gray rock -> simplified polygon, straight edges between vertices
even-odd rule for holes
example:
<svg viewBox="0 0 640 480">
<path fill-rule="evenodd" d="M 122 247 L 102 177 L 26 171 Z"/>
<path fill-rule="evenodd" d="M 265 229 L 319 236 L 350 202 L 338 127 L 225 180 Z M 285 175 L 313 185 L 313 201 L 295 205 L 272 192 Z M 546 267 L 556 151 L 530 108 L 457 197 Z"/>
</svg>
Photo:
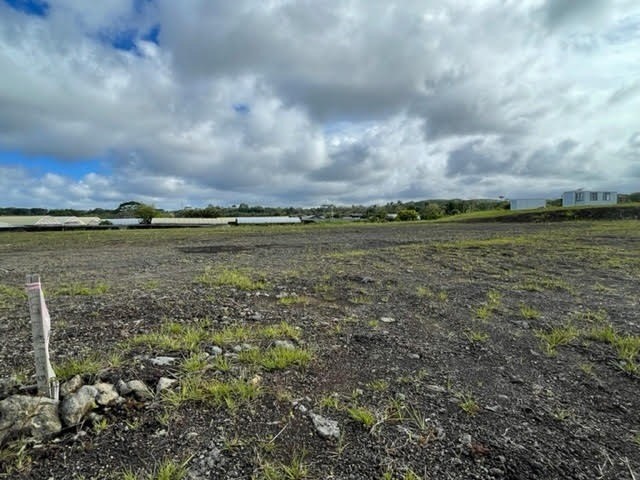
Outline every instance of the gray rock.
<svg viewBox="0 0 640 480">
<path fill-rule="evenodd" d="M 119 402 L 120 396 L 117 391 L 114 385 L 107 383 L 98 383 L 94 385 L 94 386 L 98 392 L 96 399 L 96 403 L 103 406 L 112 405 Z"/>
<path fill-rule="evenodd" d="M 295 350 L 296 347 L 290 341 L 284 340 L 277 340 L 273 343 L 275 347 L 284 349 L 289 350 Z"/>
<path fill-rule="evenodd" d="M 65 425 L 70 426 L 78 424 L 84 416 L 97 406 L 95 401 L 98 391 L 95 387 L 86 385 L 81 387 L 78 391 L 66 397 L 63 401 L 60 407 L 60 418 Z"/>
<path fill-rule="evenodd" d="M 472 444 L 472 438 L 470 434 L 463 434 L 460 438 L 460 444 L 463 446 L 468 447 L 470 448 Z"/>
<path fill-rule="evenodd" d="M 421 358 L 419 354 L 415 353 L 410 353 L 408 356 L 409 358 L 414 359 L 419 359 Z"/>
<path fill-rule="evenodd" d="M 234 352 L 239 353 L 243 351 L 252 350 L 256 348 L 256 347 L 252 345 L 247 343 L 242 343 L 244 344 L 234 346 L 233 349 Z"/>
<path fill-rule="evenodd" d="M 380 320 L 381 322 L 386 323 L 395 323 L 396 321 L 396 319 L 392 317 L 381 317 Z"/>
<path fill-rule="evenodd" d="M 263 316 L 259 312 L 255 312 L 250 316 L 248 318 L 249 320 L 258 321 L 262 320 Z"/>
<path fill-rule="evenodd" d="M 170 389 L 171 387 L 177 383 L 177 379 L 172 379 L 165 377 L 161 377 L 158 382 L 157 386 L 156 387 L 156 393 L 158 393 L 164 390 Z"/>
<path fill-rule="evenodd" d="M 311 418 L 315 428 L 319 435 L 327 439 L 333 439 L 338 440 L 340 437 L 340 431 L 339 426 L 337 421 L 329 419 L 314 413 L 310 412 L 309 414 Z"/>
<path fill-rule="evenodd" d="M 442 393 L 446 392 L 446 388 L 442 386 L 431 384 L 432 385 L 427 385 L 425 388 L 430 391 L 438 393 Z"/>
<path fill-rule="evenodd" d="M 118 391 L 120 395 L 126 395 L 130 394 L 133 390 L 129 387 L 128 383 L 120 379 L 117 383 L 116 385 L 117 391 Z"/>
<path fill-rule="evenodd" d="M 0 446 L 6 438 L 27 435 L 37 440 L 45 440 L 55 435 L 61 431 L 62 427 L 58 413 L 58 401 L 45 397 L 36 397 L 21 395 L 14 395 L 0 401 Z"/>
<path fill-rule="evenodd" d="M 158 366 L 169 366 L 173 364 L 177 361 L 177 357 L 159 356 L 158 357 L 152 358 L 151 361 L 152 364 Z"/>
<path fill-rule="evenodd" d="M 83 381 L 80 375 L 76 375 L 60 385 L 60 397 L 64 398 L 73 393 L 83 386 Z"/>
<path fill-rule="evenodd" d="M 223 351 L 219 346 L 212 346 L 208 349 L 210 354 L 210 355 L 215 357 L 216 356 L 222 355 Z"/>
<path fill-rule="evenodd" d="M 141 401 L 145 401 L 152 400 L 154 396 L 153 392 L 149 389 L 145 383 L 139 380 L 132 380 L 128 382 L 127 381 L 127 385 L 136 398 Z"/>
</svg>

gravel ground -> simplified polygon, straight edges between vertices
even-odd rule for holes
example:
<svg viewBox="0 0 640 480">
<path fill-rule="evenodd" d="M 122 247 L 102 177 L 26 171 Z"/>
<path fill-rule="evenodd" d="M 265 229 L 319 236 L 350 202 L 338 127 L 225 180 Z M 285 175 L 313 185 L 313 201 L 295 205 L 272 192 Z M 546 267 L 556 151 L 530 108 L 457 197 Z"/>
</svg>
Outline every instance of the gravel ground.
<svg viewBox="0 0 640 480">
<path fill-rule="evenodd" d="M 228 406 L 192 399 L 174 405 L 162 394 L 147 402 L 130 401 L 96 410 L 101 423 L 88 419 L 47 442 L 13 441 L 0 449 L 0 478 L 20 479 L 147 478 L 165 465 L 184 465 L 184 478 L 327 479 L 636 479 L 640 474 L 640 428 L 638 346 L 639 337 L 640 223 L 634 221 L 551 224 L 408 224 L 190 229 L 136 231 L 0 233 L 0 378 L 17 377 L 17 385 L 5 388 L 5 397 L 32 383 L 29 316 L 21 290 L 26 273 L 40 273 L 52 319 L 51 361 L 61 370 L 92 357 L 100 367 L 83 373 L 85 382 L 140 379 L 153 386 L 160 377 L 176 378 L 182 386 L 191 378 L 254 382 L 258 396 Z M 274 368 L 242 360 L 243 343 L 270 349 L 277 339 L 312 354 L 310 362 Z M 145 334 L 190 328 L 202 333 L 192 348 L 164 346 L 143 341 Z M 215 352 L 225 363 L 207 359 L 201 369 L 176 366 L 192 355 Z M 250 340 L 222 340 L 214 335 L 236 328 L 256 333 Z M 293 326 L 296 334 L 265 338 L 258 333 L 273 325 Z M 311 412 L 337 425 L 335 437 L 321 434 Z M 157 356 L 175 356 L 177 365 L 157 366 L 150 361 Z M 253 284 L 234 284 L 229 278 L 250 280 Z M 619 350 L 625 340 L 632 353 Z M 609 327 L 613 337 L 598 335 Z"/>
</svg>

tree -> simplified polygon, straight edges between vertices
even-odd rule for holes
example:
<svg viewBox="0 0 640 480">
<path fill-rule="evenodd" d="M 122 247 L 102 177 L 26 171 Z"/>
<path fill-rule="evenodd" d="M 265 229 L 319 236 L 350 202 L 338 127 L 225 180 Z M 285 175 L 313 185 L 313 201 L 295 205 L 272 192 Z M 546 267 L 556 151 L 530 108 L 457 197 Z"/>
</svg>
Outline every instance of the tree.
<svg viewBox="0 0 640 480">
<path fill-rule="evenodd" d="M 444 216 L 444 212 L 441 206 L 435 203 L 427 203 L 424 207 L 421 213 L 421 218 L 424 220 L 431 220 L 440 218 Z"/>
<path fill-rule="evenodd" d="M 417 211 L 412 209 L 403 209 L 399 211 L 398 212 L 398 220 L 405 221 L 412 221 L 416 220 L 420 217 L 419 216 Z"/>
<path fill-rule="evenodd" d="M 149 225 L 151 224 L 153 218 L 158 216 L 159 213 L 157 209 L 152 205 L 143 204 L 139 204 L 136 208 L 134 212 L 135 217 L 140 219 L 140 224 Z"/>
</svg>

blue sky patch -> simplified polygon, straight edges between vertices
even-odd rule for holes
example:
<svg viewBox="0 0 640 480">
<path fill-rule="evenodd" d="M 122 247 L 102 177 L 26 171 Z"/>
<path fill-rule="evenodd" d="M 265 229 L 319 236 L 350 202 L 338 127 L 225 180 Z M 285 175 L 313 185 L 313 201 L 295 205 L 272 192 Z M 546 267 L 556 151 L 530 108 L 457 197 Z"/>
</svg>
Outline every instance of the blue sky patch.
<svg viewBox="0 0 640 480">
<path fill-rule="evenodd" d="M 155 43 L 157 45 L 159 45 L 159 38 L 160 30 L 161 28 L 159 24 L 156 24 L 146 33 L 141 36 L 142 40 L 143 40 Z"/>
<path fill-rule="evenodd" d="M 137 29 L 127 29 L 119 31 L 104 31 L 100 32 L 99 37 L 102 41 L 109 44 L 116 49 L 131 52 L 138 54 L 139 53 L 135 42 L 137 38 L 138 33 Z"/>
<path fill-rule="evenodd" d="M 0 166 L 16 166 L 24 168 L 36 175 L 43 175 L 47 173 L 51 173 L 78 180 L 90 173 L 109 174 L 110 170 L 104 161 L 98 159 L 75 161 L 62 161 L 49 157 L 37 157 L 27 156 L 17 152 L 5 151 L 0 151 Z"/>
<path fill-rule="evenodd" d="M 244 103 L 236 103 L 232 105 L 235 112 L 242 115 L 246 115 L 250 113 L 250 106 Z"/>
<path fill-rule="evenodd" d="M 36 16 L 45 17 L 48 12 L 50 7 L 49 3 L 43 0 L 4 0 L 6 4 L 19 11 L 27 14 Z"/>
</svg>

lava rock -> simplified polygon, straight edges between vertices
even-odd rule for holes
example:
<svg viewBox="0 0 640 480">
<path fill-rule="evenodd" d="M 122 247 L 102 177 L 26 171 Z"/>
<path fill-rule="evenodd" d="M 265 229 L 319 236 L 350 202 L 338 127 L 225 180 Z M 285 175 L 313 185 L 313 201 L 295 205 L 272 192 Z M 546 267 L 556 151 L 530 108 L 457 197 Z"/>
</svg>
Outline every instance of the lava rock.
<svg viewBox="0 0 640 480">
<path fill-rule="evenodd" d="M 66 397 L 63 401 L 60 407 L 60 418 L 65 425 L 70 426 L 78 424 L 84 416 L 97 406 L 95 400 L 98 394 L 98 390 L 95 387 L 86 385 L 81 387 L 78 391 Z"/>
<path fill-rule="evenodd" d="M 128 382 L 127 381 L 127 385 L 136 398 L 141 401 L 145 401 L 152 400 L 154 396 L 153 392 L 149 389 L 145 383 L 139 380 L 132 380 Z"/>
<path fill-rule="evenodd" d="M 44 440 L 54 436 L 61 431 L 62 425 L 58 413 L 59 401 L 46 397 L 36 397 L 21 395 L 14 395 L 0 401 L 0 446 L 5 439 L 25 435 L 25 434 L 37 440 Z"/>
<path fill-rule="evenodd" d="M 75 392 L 83 386 L 83 381 L 80 375 L 76 375 L 65 382 L 61 384 L 59 393 L 62 398 L 66 397 Z"/>
<path fill-rule="evenodd" d="M 324 438 L 329 439 L 333 439 L 338 440 L 340 437 L 340 431 L 339 426 L 337 421 L 329 419 L 317 414 L 310 412 L 310 416 L 318 434 Z"/>
<path fill-rule="evenodd" d="M 96 404 L 105 406 L 114 404 L 119 402 L 120 396 L 117 391 L 114 385 L 107 383 L 98 383 L 94 385 L 99 394 L 96 397 Z"/>
</svg>

